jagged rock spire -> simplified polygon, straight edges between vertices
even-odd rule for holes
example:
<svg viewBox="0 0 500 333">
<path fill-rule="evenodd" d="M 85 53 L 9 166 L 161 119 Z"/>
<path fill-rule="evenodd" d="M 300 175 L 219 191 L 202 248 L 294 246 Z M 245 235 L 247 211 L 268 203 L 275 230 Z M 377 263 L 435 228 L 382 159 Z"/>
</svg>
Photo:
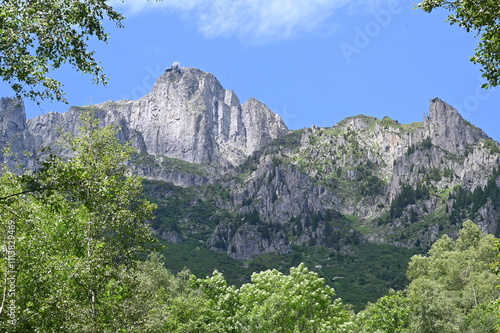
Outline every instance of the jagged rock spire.
<svg viewBox="0 0 500 333">
<path fill-rule="evenodd" d="M 478 128 L 472 125 L 463 118 L 455 108 L 438 98 L 435 98 L 430 101 L 430 108 L 428 117 L 424 120 L 424 136 L 428 136 L 431 140 L 433 144 L 454 153 L 463 152 L 468 144 L 476 143 L 478 139 L 484 139 L 488 138 L 487 134 Z"/>
</svg>

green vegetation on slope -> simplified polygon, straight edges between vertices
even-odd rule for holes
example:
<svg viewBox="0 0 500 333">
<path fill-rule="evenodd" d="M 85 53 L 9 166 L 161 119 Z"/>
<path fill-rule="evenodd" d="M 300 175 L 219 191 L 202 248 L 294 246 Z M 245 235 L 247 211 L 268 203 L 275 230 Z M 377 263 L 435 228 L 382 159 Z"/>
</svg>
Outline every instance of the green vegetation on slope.
<svg viewBox="0 0 500 333">
<path fill-rule="evenodd" d="M 337 212 L 328 210 L 323 214 L 313 214 L 296 217 L 286 225 L 275 226 L 289 231 L 288 237 L 293 241 L 295 233 L 301 234 L 302 230 L 301 220 L 305 219 L 304 227 L 314 230 L 324 223 L 325 231 L 325 246 L 315 246 L 315 243 L 293 246 L 291 253 L 281 255 L 273 254 L 264 254 L 247 261 L 238 261 L 225 254 L 215 252 L 207 247 L 207 240 L 213 230 L 221 220 L 231 221 L 234 228 L 243 223 L 258 224 L 265 238 L 265 227 L 273 227 L 261 222 L 256 212 L 243 215 L 226 211 L 215 206 L 214 201 L 224 197 L 225 193 L 221 188 L 214 186 L 198 188 L 182 188 L 164 182 L 145 180 L 144 185 L 147 198 L 158 205 L 153 222 L 153 226 L 159 237 L 166 230 L 171 230 L 183 236 L 184 240 L 177 244 L 161 241 L 165 246 L 166 267 L 177 273 L 186 267 L 198 276 L 206 276 L 211 274 L 215 269 L 223 273 L 229 284 L 239 286 L 243 283 L 249 281 L 252 273 L 276 268 L 283 273 L 302 262 L 327 280 L 328 285 L 336 287 L 339 297 L 352 304 L 356 310 L 362 309 L 368 301 L 374 301 L 390 289 L 402 289 L 406 282 L 404 275 L 406 264 L 415 250 L 387 245 L 359 242 L 359 236 L 351 232 L 352 221 Z"/>
<path fill-rule="evenodd" d="M 228 191 L 219 186 L 181 188 L 162 182 L 144 181 L 146 196 L 161 205 L 153 225 L 160 236 L 165 232 L 177 232 L 185 239 L 179 244 L 164 243 L 163 256 L 153 253 L 147 260 L 134 261 L 138 254 L 148 250 L 152 238 L 147 222 L 155 205 L 144 199 L 140 179 L 128 176 L 124 162 L 132 152 L 131 147 L 120 145 L 112 128 L 100 129 L 90 120 L 82 138 L 70 138 L 69 145 L 77 154 L 67 159 L 48 157 L 38 170 L 19 175 L 5 171 L 0 180 L 0 229 L 3 241 L 0 259 L 2 298 L 0 309 L 0 327 L 8 327 L 10 332 L 183 332 L 299 332 L 497 332 L 499 328 L 499 261 L 498 240 L 482 233 L 480 227 L 469 221 L 465 223 L 456 242 L 445 235 L 433 245 L 427 255 L 413 255 L 405 278 L 406 264 L 413 253 L 409 249 L 360 241 L 355 232 L 341 247 L 338 239 L 324 246 L 292 246 L 292 252 L 284 255 L 265 254 L 246 261 L 237 261 L 223 254 L 213 252 L 205 245 L 215 226 L 223 220 L 258 225 L 263 222 L 255 210 L 242 214 L 220 208 L 216 203 L 229 198 Z M 326 234 L 345 233 L 352 227 L 362 231 L 369 227 L 354 216 L 344 216 L 333 210 L 306 215 L 311 226 L 332 227 Z M 469 193 L 456 189 L 448 191 L 459 206 L 476 207 L 498 196 L 495 178 L 500 172 L 496 170 L 488 185 Z M 417 199 L 417 191 L 407 189 L 401 200 L 402 205 Z M 184 270 L 187 265 L 198 277 Z M 362 311 L 367 301 L 375 302 Z M 387 293 L 389 288 L 402 290 Z M 174 275 L 165 266 L 178 273 Z"/>
</svg>

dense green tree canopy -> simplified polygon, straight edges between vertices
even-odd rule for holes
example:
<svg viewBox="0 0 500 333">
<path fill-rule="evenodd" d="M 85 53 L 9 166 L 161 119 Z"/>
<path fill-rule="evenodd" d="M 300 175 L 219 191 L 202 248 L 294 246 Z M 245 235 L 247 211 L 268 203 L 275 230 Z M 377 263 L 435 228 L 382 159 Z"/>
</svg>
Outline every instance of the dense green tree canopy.
<svg viewBox="0 0 500 333">
<path fill-rule="evenodd" d="M 110 20 L 120 26 L 124 17 L 112 8 L 107 0 L 87 0 L 83 1 L 65 0 L 2 0 L 0 4 L 0 77 L 11 86 L 18 97 L 26 97 L 36 100 L 48 98 L 65 101 L 61 83 L 55 79 L 50 77 L 49 73 L 65 64 L 69 64 L 79 71 L 92 75 L 96 83 L 106 83 L 107 79 L 94 56 L 95 52 L 89 49 L 88 42 L 90 38 L 95 38 L 100 41 L 107 41 L 108 36 L 104 27 L 104 19 Z"/>
<path fill-rule="evenodd" d="M 482 76 L 488 81 L 482 86 L 485 88 L 498 86 L 500 83 L 500 2 L 496 0 L 455 0 L 451 1 L 445 0 L 425 0 L 417 6 L 428 13 L 437 8 L 443 8 L 448 10 L 452 13 L 448 17 L 449 24 L 456 24 L 463 28 L 468 32 L 474 32 L 481 38 L 475 54 L 471 59 L 472 62 L 482 66 Z"/>
<path fill-rule="evenodd" d="M 498 332 L 500 322 L 499 299 L 500 276 L 495 272 L 494 265 L 497 260 L 498 250 L 494 236 L 482 233 L 480 227 L 470 221 L 466 221 L 456 241 L 445 235 L 434 244 L 427 255 L 416 255 L 410 261 L 407 275 L 411 281 L 409 286 L 403 291 L 395 292 L 383 297 L 358 314 L 355 321 L 359 331 L 366 332 L 424 332 L 428 333 L 465 332 Z"/>
<path fill-rule="evenodd" d="M 494 271 L 491 266 L 495 261 L 498 253 L 493 235 L 482 234 L 480 227 L 470 221 L 466 221 L 458 239 L 454 241 L 445 235 L 433 245 L 428 256 L 417 255 L 413 257 L 409 265 L 408 276 L 411 282 L 408 288 L 408 293 L 411 306 L 410 327 L 413 332 L 495 332 L 498 319 L 495 309 L 494 302 L 500 295 L 500 277 Z"/>
<path fill-rule="evenodd" d="M 410 306 L 409 300 L 403 291 L 396 292 L 391 290 L 389 295 L 381 297 L 376 303 L 372 304 L 370 303 L 365 310 L 359 313 L 356 318 L 357 331 L 367 333 L 377 333 L 381 332 L 388 333 L 395 333 L 406 332 L 409 324 Z"/>
<path fill-rule="evenodd" d="M 40 167 L 34 171 L 27 170 L 21 174 L 5 171 L 0 178 L 0 232 L 3 248 L 0 254 L 0 274 L 2 278 L 0 300 L 0 327 L 8 327 L 10 332 L 115 332 L 123 325 L 117 320 L 127 290 L 119 278 L 120 271 L 127 267 L 133 267 L 136 253 L 144 251 L 153 240 L 148 221 L 155 206 L 142 198 L 142 187 L 140 178 L 129 175 L 125 163 L 133 151 L 130 146 L 121 144 L 116 137 L 117 130 L 109 127 L 100 128 L 90 112 L 83 118 L 84 126 L 80 128 L 80 137 L 68 137 L 63 149 L 69 149 L 73 152 L 71 158 L 64 158 L 51 155 L 40 161 Z"/>
<path fill-rule="evenodd" d="M 261 333 L 270 332 L 294 333 L 347 332 L 351 325 L 352 315 L 346 306 L 336 296 L 334 289 L 326 285 L 324 279 L 307 269 L 303 263 L 296 267 L 292 267 L 288 276 L 276 270 L 269 270 L 252 274 L 251 283 L 244 284 L 239 290 L 227 285 L 221 273 L 215 272 L 211 278 L 196 280 L 195 284 L 202 290 L 209 300 L 207 307 L 214 310 L 213 315 L 213 323 L 223 332 L 246 332 L 250 333 L 257 332 Z"/>
<path fill-rule="evenodd" d="M 350 314 L 345 308 L 340 299 L 336 298 L 334 289 L 326 285 L 324 280 L 315 273 L 308 270 L 303 263 L 296 267 L 291 267 L 289 275 L 285 275 L 275 270 L 270 270 L 252 275 L 252 283 L 243 285 L 238 292 L 241 298 L 241 306 L 238 313 L 242 318 L 238 321 L 244 324 L 240 332 L 305 332 L 341 332 L 350 318 Z"/>
</svg>

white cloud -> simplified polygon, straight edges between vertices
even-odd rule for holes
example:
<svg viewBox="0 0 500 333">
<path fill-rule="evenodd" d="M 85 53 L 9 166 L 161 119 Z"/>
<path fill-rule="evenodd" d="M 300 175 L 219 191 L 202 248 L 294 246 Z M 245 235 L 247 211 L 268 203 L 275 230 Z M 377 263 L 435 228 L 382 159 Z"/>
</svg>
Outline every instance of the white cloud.
<svg viewBox="0 0 500 333">
<path fill-rule="evenodd" d="M 124 8 L 132 13 L 153 9 L 166 9 L 175 10 L 187 15 L 187 19 L 194 19 L 201 33 L 208 37 L 227 36 L 236 36 L 243 39 L 257 40 L 284 39 L 292 37 L 298 34 L 310 32 L 321 27 L 337 8 L 345 4 L 352 3 L 354 0 L 164 0 L 159 2 L 152 0 L 125 0 L 123 4 L 121 2 L 115 3 L 119 9 Z"/>
</svg>

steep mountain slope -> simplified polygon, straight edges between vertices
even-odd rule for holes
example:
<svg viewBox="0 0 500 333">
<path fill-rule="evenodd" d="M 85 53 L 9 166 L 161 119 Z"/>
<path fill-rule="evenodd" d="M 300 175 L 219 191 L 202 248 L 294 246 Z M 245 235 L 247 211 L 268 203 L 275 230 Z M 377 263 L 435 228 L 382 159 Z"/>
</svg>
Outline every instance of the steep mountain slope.
<svg viewBox="0 0 500 333">
<path fill-rule="evenodd" d="M 121 138 L 125 141 L 131 141 L 141 154 L 136 161 L 136 171 L 148 177 L 170 181 L 180 185 L 190 185 L 206 183 L 241 163 L 255 151 L 279 136 L 288 133 L 288 129 L 279 116 L 273 113 L 267 106 L 253 98 L 241 105 L 238 98 L 233 91 L 224 89 L 214 76 L 198 69 L 174 67 L 169 69 L 158 79 L 150 93 L 136 101 L 127 101 L 109 102 L 84 108 L 73 107 L 63 114 L 48 113 L 26 121 L 19 121 L 24 132 L 34 137 L 36 145 L 29 147 L 36 151 L 45 146 L 53 146 L 59 136 L 60 130 L 75 134 L 80 124 L 80 116 L 82 109 L 94 109 L 104 125 L 119 125 Z M 13 105 L 18 101 L 4 102 Z M 188 173 L 184 172 L 183 167 L 188 167 Z M 18 110 L 19 115 L 25 112 Z"/>
<path fill-rule="evenodd" d="M 32 155 L 35 153 L 35 142 L 33 136 L 27 131 L 26 116 L 24 109 L 24 104 L 20 101 L 7 98 L 0 98 L 0 159 L 3 164 L 7 165 L 11 168 L 15 168 L 18 162 L 29 168 L 33 167 L 34 160 L 26 156 L 23 152 L 27 152 Z M 11 151 L 5 151 L 7 147 Z"/>
<path fill-rule="evenodd" d="M 358 231 L 360 239 L 409 247 L 432 244 L 442 232 L 454 232 L 464 218 L 474 218 L 487 232 L 496 233 L 500 215 L 493 197 L 483 198 L 479 207 L 463 206 L 467 212 L 457 220 L 450 219 L 448 212 L 453 211 L 456 201 L 452 196 L 458 191 L 472 194 L 480 188 L 483 194 L 489 183 L 491 193 L 497 190 L 500 151 L 497 144 L 482 131 L 464 120 L 455 109 L 438 99 L 431 101 L 430 112 L 421 123 L 403 125 L 388 118 L 380 120 L 365 116 L 350 117 L 331 128 L 313 128 L 295 132 L 279 139 L 251 158 L 225 186 L 231 198 L 220 205 L 225 208 L 237 207 L 238 212 L 244 214 L 255 212 L 263 225 L 280 225 L 290 244 L 315 244 L 330 247 L 340 244 L 331 244 L 332 222 L 336 218 L 349 216 L 350 223 L 340 223 L 345 227 L 351 228 L 349 236 Z M 282 233 L 270 240 L 269 248 L 261 251 L 256 249 L 248 256 L 241 253 L 249 253 L 248 248 L 239 252 L 243 237 L 225 223 L 221 223 L 208 243 L 217 244 L 233 257 L 247 257 L 269 251 L 276 252 L 276 244 L 282 244 Z M 250 227 L 244 224 L 241 231 L 248 234 Z M 227 244 L 223 248 L 220 244 L 224 239 Z"/>
<path fill-rule="evenodd" d="M 234 92 L 224 89 L 214 76 L 196 69 L 174 67 L 167 70 L 157 81 L 152 91 L 138 101 L 109 102 L 84 108 L 75 106 L 63 114 L 49 113 L 27 121 L 21 101 L 3 98 L 0 102 L 0 147 L 10 145 L 14 155 L 1 154 L 3 161 L 13 166 L 18 162 L 32 169 L 41 147 L 48 146 L 57 152 L 56 142 L 61 130 L 77 134 L 82 109 L 93 109 L 103 125 L 119 125 L 121 139 L 132 142 L 139 152 L 130 164 L 131 170 L 149 179 L 145 183 L 146 195 L 160 206 L 152 227 L 167 246 L 168 263 L 173 270 L 188 265 L 196 274 L 209 274 L 215 268 L 224 270 L 233 283 L 245 281 L 253 271 L 276 267 L 284 270 L 304 260 L 338 289 L 340 295 L 359 307 L 368 300 L 378 298 L 388 287 L 401 288 L 404 284 L 405 265 L 411 254 L 425 249 L 444 233 L 454 236 L 464 220 L 472 219 L 486 231 L 499 234 L 500 228 L 500 146 L 482 131 L 463 119 L 453 107 L 438 99 L 433 99 L 422 123 L 402 124 L 386 117 L 382 119 L 361 115 L 348 118 L 329 128 L 311 127 L 290 132 L 281 119 L 259 101 L 252 98 L 241 105 Z"/>
<path fill-rule="evenodd" d="M 407 261 L 411 253 L 426 250 L 443 232 L 455 237 L 463 221 L 470 218 L 491 233 L 498 233 L 500 218 L 500 146 L 482 131 L 464 120 L 453 107 L 438 99 L 434 99 L 422 123 L 402 124 L 388 118 L 378 119 L 362 115 L 348 118 L 330 128 L 312 128 L 294 131 L 277 139 L 252 155 L 245 163 L 210 186 L 189 189 L 189 194 L 179 188 L 147 185 L 149 195 L 163 207 L 171 209 L 161 212 L 155 223 L 160 236 L 167 241 L 170 250 L 188 251 L 197 258 L 207 248 L 247 263 L 234 277 L 244 279 L 247 267 L 264 268 L 279 267 L 284 269 L 301 261 L 306 261 L 337 288 L 341 296 L 358 307 L 389 288 L 402 288 Z M 209 269 L 203 270 L 196 261 L 189 266 L 198 268 L 203 275 L 209 273 Z M 234 264 L 227 271 L 235 271 Z"/>
</svg>

